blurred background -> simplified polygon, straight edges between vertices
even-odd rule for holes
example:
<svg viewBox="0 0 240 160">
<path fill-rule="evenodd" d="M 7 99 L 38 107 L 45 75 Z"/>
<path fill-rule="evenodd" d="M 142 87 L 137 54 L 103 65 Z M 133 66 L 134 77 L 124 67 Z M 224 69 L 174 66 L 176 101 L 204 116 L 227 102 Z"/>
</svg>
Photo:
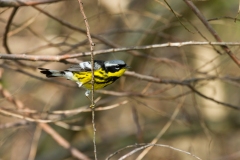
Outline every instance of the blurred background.
<svg viewBox="0 0 240 160">
<path fill-rule="evenodd" d="M 120 149 L 125 148 L 111 159 L 118 159 L 137 148 L 126 148 L 126 146 L 142 143 L 154 143 L 159 144 L 143 154 L 143 150 L 131 155 L 127 159 L 187 160 L 196 159 L 192 156 L 160 145 L 166 145 L 192 154 L 202 159 L 221 160 L 229 160 L 240 159 L 240 106 L 239 91 L 240 70 L 238 66 L 219 45 L 192 45 L 177 47 L 161 47 L 150 49 L 107 53 L 95 55 L 94 59 L 106 60 L 117 59 L 123 60 L 131 67 L 127 73 L 113 84 L 95 93 L 96 105 L 95 117 L 96 135 L 96 143 L 98 159 L 104 159 Z M 39 73 L 39 67 L 63 70 L 76 63 L 90 60 L 90 56 L 83 55 L 78 57 L 61 61 L 48 60 L 44 61 L 36 60 L 28 60 L 0 59 L 1 78 L 0 89 L 1 94 L 0 107 L 0 159 L 13 160 L 73 160 L 78 159 L 70 151 L 59 144 L 59 139 L 55 139 L 57 133 L 73 147 L 90 159 L 94 159 L 92 114 L 89 108 L 90 102 L 84 95 L 85 90 L 79 87 L 73 82 L 62 79 L 48 79 L 43 75 Z M 185 1 L 165 0 L 99 0 L 97 1 L 83 1 L 84 10 L 87 17 L 93 40 L 95 44 L 94 51 L 103 51 L 107 49 L 179 42 L 199 41 L 203 42 L 216 41 Z M 10 7 L 3 7 L 4 3 L 0 3 L 0 53 L 14 57 L 22 54 L 36 56 L 68 55 L 90 51 L 88 40 L 85 32 L 86 28 L 77 0 L 68 0 L 32 6 Z M 239 0 L 224 0 L 212 1 L 192 1 L 206 18 L 223 42 L 238 42 L 240 35 L 240 25 L 238 15 Z M 156 83 L 149 80 L 136 78 L 132 72 L 140 73 L 140 77 L 150 76 L 164 81 Z M 239 46 L 228 46 L 236 57 L 240 58 L 239 51 Z M 45 126 L 45 122 L 55 133 L 49 134 Z"/>
</svg>

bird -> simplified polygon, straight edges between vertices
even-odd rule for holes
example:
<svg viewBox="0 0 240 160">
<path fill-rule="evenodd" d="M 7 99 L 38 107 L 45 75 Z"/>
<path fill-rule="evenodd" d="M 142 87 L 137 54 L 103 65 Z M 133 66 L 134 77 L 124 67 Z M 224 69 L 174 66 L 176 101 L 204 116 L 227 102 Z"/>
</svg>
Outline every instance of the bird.
<svg viewBox="0 0 240 160">
<path fill-rule="evenodd" d="M 43 68 L 38 68 L 42 74 L 44 74 L 47 78 L 58 77 L 63 77 L 67 79 L 67 80 L 71 80 L 77 83 L 79 87 L 82 87 L 86 89 L 85 95 L 88 97 L 91 92 L 92 88 L 92 82 L 91 84 L 92 76 L 92 68 L 91 61 L 83 61 L 85 62 L 80 62 L 79 64 L 71 66 L 68 69 L 59 71 L 60 70 L 54 70 Z M 111 84 L 121 77 L 128 68 L 130 68 L 124 61 L 120 60 L 110 60 L 106 61 L 100 60 L 94 60 L 94 90 L 102 89 L 103 88 Z"/>
</svg>

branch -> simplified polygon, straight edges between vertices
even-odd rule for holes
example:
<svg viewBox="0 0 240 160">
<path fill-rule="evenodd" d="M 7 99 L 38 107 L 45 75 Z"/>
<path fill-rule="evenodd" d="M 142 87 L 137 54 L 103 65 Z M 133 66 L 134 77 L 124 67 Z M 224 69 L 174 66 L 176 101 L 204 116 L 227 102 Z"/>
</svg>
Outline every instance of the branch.
<svg viewBox="0 0 240 160">
<path fill-rule="evenodd" d="M 90 29 L 87 18 L 85 14 L 83 4 L 81 0 L 78 0 L 80 8 L 81 13 L 83 16 L 86 28 L 86 32 L 90 47 L 91 55 L 91 69 L 92 67 L 91 74 L 92 74 L 91 81 L 91 86 L 92 84 L 91 91 L 91 99 L 89 98 L 91 102 L 90 108 L 92 109 L 92 117 L 93 133 L 93 140 L 94 150 L 94 154 L 95 160 L 97 160 L 97 156 L 96 139 L 96 135 L 95 118 L 95 111 L 94 94 L 94 63 L 94 47 L 95 45 L 93 41 L 91 36 Z"/>
<path fill-rule="evenodd" d="M 240 46 L 240 42 L 209 42 L 193 41 L 189 41 L 187 42 L 165 43 L 161 44 L 157 44 L 142 46 L 124 47 L 118 48 L 114 48 L 102 50 L 94 51 L 93 54 L 96 55 L 110 53 L 115 52 L 119 52 L 135 50 L 143 50 L 159 48 L 174 47 L 180 47 L 192 45 L 208 45 L 227 46 L 225 45 L 234 46 Z M 56 62 L 65 61 L 66 59 L 70 59 L 75 58 L 89 56 L 91 55 L 91 52 L 83 52 L 74 54 L 56 55 L 52 56 L 46 55 L 36 55 L 16 54 L 10 54 L 12 55 L 0 53 L 0 59 L 17 60 L 39 61 L 49 61 Z"/>
<path fill-rule="evenodd" d="M 88 160 L 90 159 L 85 155 L 79 151 L 74 147 L 73 148 L 67 140 L 66 140 L 53 129 L 48 125 L 43 123 L 39 123 L 40 127 L 46 132 L 54 139 L 55 139 L 56 143 L 57 141 L 59 145 L 60 145 L 66 149 L 68 149 L 74 157 L 79 158 L 77 159 Z"/>
<path fill-rule="evenodd" d="M 182 80 L 166 79 L 162 79 L 160 78 L 147 75 L 140 74 L 135 72 L 127 71 L 126 71 L 124 75 L 130 76 L 133 77 L 146 81 L 156 83 L 167 84 L 178 85 L 187 86 L 193 83 L 196 83 L 200 81 L 207 80 L 213 80 L 218 78 L 220 77 L 214 76 L 210 76 L 202 78 L 193 78 Z"/>
<path fill-rule="evenodd" d="M 28 6 L 37 5 L 41 4 L 52 3 L 57 2 L 64 1 L 66 0 L 0 0 L 0 7 L 13 7 Z"/>
<path fill-rule="evenodd" d="M 7 23 L 6 28 L 5 26 L 5 31 L 3 37 L 3 45 L 5 49 L 8 54 L 11 54 L 11 52 L 7 42 L 8 42 L 8 33 L 10 29 L 11 24 L 15 15 L 16 15 L 18 8 L 19 7 L 15 7 L 12 12 Z"/>
<path fill-rule="evenodd" d="M 127 146 L 121 149 L 120 149 L 107 157 L 106 160 L 110 160 L 114 155 L 118 154 L 122 151 L 129 148 L 135 148 L 132 151 L 126 154 L 120 158 L 118 158 L 122 160 L 125 159 L 135 153 L 139 151 L 149 147 L 151 146 L 160 147 L 172 149 L 172 150 L 180 152 L 188 155 L 191 156 L 196 159 L 201 160 L 201 158 L 195 155 L 190 152 L 185 151 L 168 145 L 160 144 L 143 143 L 141 144 L 136 144 Z"/>
<path fill-rule="evenodd" d="M 193 86 L 189 85 L 187 86 L 195 93 L 201 97 L 209 100 L 221 105 L 228 107 L 233 109 L 240 110 L 240 107 L 232 105 L 233 104 L 230 104 L 216 100 L 213 98 L 207 96 L 196 90 Z"/>
</svg>

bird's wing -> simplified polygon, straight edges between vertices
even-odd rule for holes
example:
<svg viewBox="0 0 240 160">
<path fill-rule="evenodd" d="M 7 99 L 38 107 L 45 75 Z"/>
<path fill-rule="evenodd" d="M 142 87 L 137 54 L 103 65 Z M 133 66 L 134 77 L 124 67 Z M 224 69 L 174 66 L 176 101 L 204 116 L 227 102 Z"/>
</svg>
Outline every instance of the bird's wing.
<svg viewBox="0 0 240 160">
<path fill-rule="evenodd" d="M 70 66 L 67 70 L 64 71 L 73 71 L 78 72 L 89 71 L 85 69 L 84 69 L 81 67 L 79 66 L 81 65 L 74 65 Z M 90 68 L 89 70 L 91 70 Z"/>
<path fill-rule="evenodd" d="M 78 72 L 91 71 L 91 62 L 89 61 L 84 61 L 86 62 L 82 62 L 77 65 L 69 66 L 71 67 L 66 70 L 67 71 L 73 71 Z M 104 61 L 96 60 L 94 62 L 94 70 L 96 70 L 102 67 L 104 63 Z"/>
</svg>

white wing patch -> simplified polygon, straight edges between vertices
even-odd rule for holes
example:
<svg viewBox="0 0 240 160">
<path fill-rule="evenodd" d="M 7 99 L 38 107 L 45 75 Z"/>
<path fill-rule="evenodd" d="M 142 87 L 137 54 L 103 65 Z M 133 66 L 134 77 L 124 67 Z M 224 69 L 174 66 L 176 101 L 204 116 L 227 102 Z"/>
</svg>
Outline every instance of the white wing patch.
<svg viewBox="0 0 240 160">
<path fill-rule="evenodd" d="M 85 61 L 87 62 L 83 62 L 79 63 L 80 68 L 82 68 L 84 70 L 91 70 L 92 69 L 91 62 L 89 61 Z M 94 64 L 94 70 L 96 70 L 100 68 L 101 68 L 101 64 L 100 66 L 96 61 Z"/>
<path fill-rule="evenodd" d="M 82 68 L 84 70 L 91 70 L 92 66 L 91 68 L 91 63 L 88 61 L 84 62 L 79 63 L 80 68 Z"/>
</svg>

